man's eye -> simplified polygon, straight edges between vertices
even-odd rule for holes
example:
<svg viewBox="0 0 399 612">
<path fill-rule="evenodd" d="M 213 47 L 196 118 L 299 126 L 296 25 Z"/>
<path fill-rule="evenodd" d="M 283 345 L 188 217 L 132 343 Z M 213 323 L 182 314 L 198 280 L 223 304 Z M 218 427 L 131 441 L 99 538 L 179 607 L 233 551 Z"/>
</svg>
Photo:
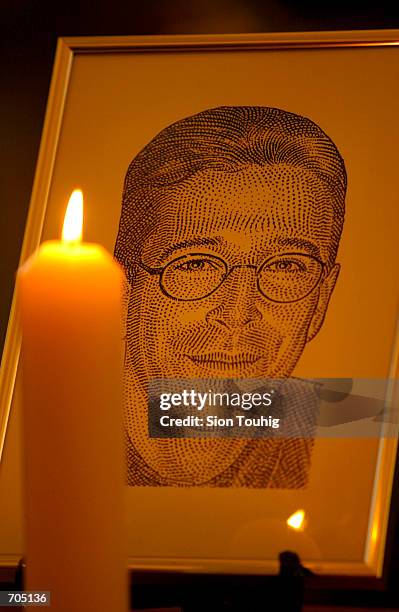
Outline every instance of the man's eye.
<svg viewBox="0 0 399 612">
<path fill-rule="evenodd" d="M 185 272 L 199 272 L 210 271 L 214 269 L 214 265 L 208 260 L 199 260 L 195 259 L 197 260 L 192 260 L 186 261 L 177 265 L 176 265 L 175 269 Z"/>
<path fill-rule="evenodd" d="M 278 272 L 306 272 L 307 269 L 305 264 L 301 261 L 292 259 L 285 259 L 283 260 L 279 260 L 273 262 L 267 266 L 267 270 Z"/>
</svg>

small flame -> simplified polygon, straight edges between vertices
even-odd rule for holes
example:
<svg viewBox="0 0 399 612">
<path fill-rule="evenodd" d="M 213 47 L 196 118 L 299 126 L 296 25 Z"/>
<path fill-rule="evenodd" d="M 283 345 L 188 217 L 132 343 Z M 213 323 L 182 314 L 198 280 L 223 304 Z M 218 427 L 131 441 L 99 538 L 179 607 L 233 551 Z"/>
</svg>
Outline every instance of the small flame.
<svg viewBox="0 0 399 612">
<path fill-rule="evenodd" d="M 62 240 L 65 242 L 80 242 L 82 239 L 83 217 L 83 192 L 79 189 L 75 189 L 72 193 L 69 200 L 64 220 L 64 223 L 62 233 Z"/>
<path fill-rule="evenodd" d="M 295 530 L 299 531 L 303 530 L 304 526 L 305 513 L 304 510 L 298 510 L 289 517 L 286 522 L 288 526 Z"/>
</svg>

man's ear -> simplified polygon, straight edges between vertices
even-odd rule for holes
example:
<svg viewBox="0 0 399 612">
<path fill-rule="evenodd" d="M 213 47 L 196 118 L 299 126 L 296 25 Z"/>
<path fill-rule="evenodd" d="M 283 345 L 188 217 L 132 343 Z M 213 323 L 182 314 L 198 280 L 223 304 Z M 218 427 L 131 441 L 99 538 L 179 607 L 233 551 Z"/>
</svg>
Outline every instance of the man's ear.
<svg viewBox="0 0 399 612">
<path fill-rule="evenodd" d="M 340 270 L 340 264 L 335 264 L 320 286 L 318 303 L 308 330 L 307 341 L 312 340 L 318 333 L 323 323 L 329 302 L 331 296 L 337 280 Z"/>
</svg>

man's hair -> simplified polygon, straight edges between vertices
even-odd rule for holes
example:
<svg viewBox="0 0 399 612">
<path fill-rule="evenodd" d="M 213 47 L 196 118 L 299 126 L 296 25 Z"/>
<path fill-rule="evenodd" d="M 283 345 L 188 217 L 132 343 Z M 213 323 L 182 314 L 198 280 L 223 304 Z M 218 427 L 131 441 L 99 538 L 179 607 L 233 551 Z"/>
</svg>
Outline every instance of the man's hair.
<svg viewBox="0 0 399 612">
<path fill-rule="evenodd" d="M 299 115 L 275 108 L 252 106 L 225 106 L 207 110 L 178 121 L 162 130 L 132 161 L 127 171 L 124 184 L 122 208 L 118 235 L 115 248 L 115 256 L 123 266 L 129 267 L 139 255 L 143 240 L 156 225 L 158 209 L 163 205 L 164 188 L 178 184 L 205 169 L 229 172 L 237 172 L 249 165 L 264 167 L 266 173 L 269 165 L 284 164 L 304 168 L 322 180 L 331 195 L 334 218 L 331 249 L 331 259 L 335 258 L 344 219 L 344 204 L 347 180 L 344 162 L 332 140 L 313 121 Z"/>
</svg>

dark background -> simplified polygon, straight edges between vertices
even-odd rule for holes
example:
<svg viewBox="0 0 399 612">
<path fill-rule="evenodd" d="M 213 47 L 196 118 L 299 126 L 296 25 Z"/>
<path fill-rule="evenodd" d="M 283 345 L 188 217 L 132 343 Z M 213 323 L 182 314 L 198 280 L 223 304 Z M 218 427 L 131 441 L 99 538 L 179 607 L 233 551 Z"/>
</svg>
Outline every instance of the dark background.
<svg viewBox="0 0 399 612">
<path fill-rule="evenodd" d="M 364 2 L 349 0 L 341 5 L 330 0 L 192 0 L 133 0 L 129 2 L 97 0 L 86 1 L 72 0 L 55 0 L 48 4 L 43 0 L 0 0 L 1 48 L 0 101 L 1 106 L 0 169 L 0 347 L 4 342 L 16 271 L 18 264 L 44 117 L 57 37 L 64 36 L 225 33 L 390 28 L 399 28 L 399 9 L 397 0 L 387 1 Z"/>
<path fill-rule="evenodd" d="M 45 0 L 0 0 L 0 68 L 0 256 L 0 347 L 4 341 L 34 175 L 45 111 L 57 38 L 63 36 L 229 33 L 372 29 L 399 28 L 399 4 L 396 0 L 367 2 L 349 0 L 342 5 L 330 0 L 202 0 L 132 0 L 128 2 L 98 0 L 84 1 L 72 0 L 68 2 L 55 0 L 47 6 Z M 354 585 L 344 598 L 346 602 L 361 603 L 380 607 L 399 597 L 397 580 L 390 570 L 391 597 L 378 592 L 382 585 L 368 584 L 375 592 L 364 592 L 364 584 Z M 393 568 L 399 568 L 399 555 L 394 546 L 399 527 L 399 516 L 391 515 L 389 555 L 393 560 Z M 339 595 L 331 584 L 320 600 L 338 603 Z M 176 587 L 168 577 L 165 589 L 158 587 L 159 596 L 165 604 L 168 589 L 176 593 Z M 179 578 L 179 588 L 186 588 L 197 593 L 202 590 L 209 596 L 209 591 L 197 582 L 183 586 Z M 256 586 L 246 583 L 240 586 L 237 581 L 237 587 L 243 588 L 244 593 Z M 263 583 L 257 586 L 263 594 L 267 585 Z M 149 581 L 152 593 L 154 580 L 153 576 Z"/>
</svg>

